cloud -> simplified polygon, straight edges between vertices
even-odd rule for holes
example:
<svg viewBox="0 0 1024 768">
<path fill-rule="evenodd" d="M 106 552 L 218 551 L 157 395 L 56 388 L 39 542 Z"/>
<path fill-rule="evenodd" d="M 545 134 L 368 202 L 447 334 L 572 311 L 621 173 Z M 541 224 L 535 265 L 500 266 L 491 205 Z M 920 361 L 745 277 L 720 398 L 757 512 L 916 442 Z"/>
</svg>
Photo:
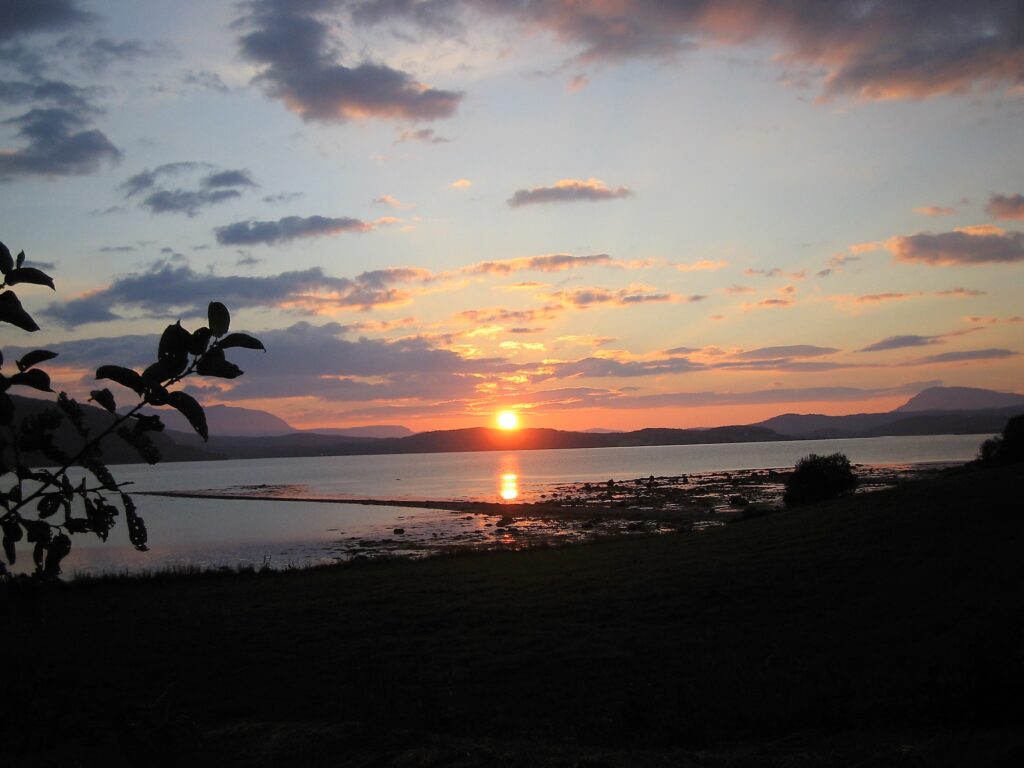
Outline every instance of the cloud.
<svg viewBox="0 0 1024 768">
<path fill-rule="evenodd" d="M 413 269 L 376 270 L 362 273 L 354 278 L 337 278 L 326 275 L 319 267 L 267 276 L 225 276 L 197 272 L 187 265 L 176 265 L 166 261 L 158 261 L 146 270 L 118 277 L 108 286 L 63 302 L 50 304 L 42 313 L 69 329 L 88 323 L 123 319 L 114 308 L 125 308 L 154 317 L 204 317 L 209 300 L 222 301 L 234 310 L 252 307 L 277 307 L 308 314 L 396 305 L 409 301 L 409 294 L 397 289 L 394 285 L 422 278 L 422 271 Z"/>
<path fill-rule="evenodd" d="M 254 187 L 258 186 L 253 180 L 249 171 L 244 169 L 228 170 L 218 171 L 208 175 L 201 180 L 201 185 L 206 188 L 211 189 L 225 188 Z"/>
<path fill-rule="evenodd" d="M 483 262 L 461 269 L 460 272 L 471 274 L 496 274 L 503 275 L 528 270 L 547 272 L 557 272 L 587 266 L 624 266 L 623 262 L 618 261 L 606 254 L 599 254 L 579 256 L 561 253 Z"/>
<path fill-rule="evenodd" d="M 562 304 L 547 304 L 541 307 L 518 310 L 512 310 L 505 308 L 477 309 L 463 310 L 455 315 L 455 319 L 462 322 L 476 324 L 499 323 L 531 323 L 550 320 L 566 309 Z"/>
<path fill-rule="evenodd" d="M 304 196 L 302 192 L 291 192 L 289 193 L 279 193 L 265 196 L 261 198 L 262 202 L 270 204 L 277 204 L 290 202 L 299 199 Z"/>
<path fill-rule="evenodd" d="M 948 339 L 973 333 L 982 329 L 975 327 L 967 329 L 934 335 L 897 335 L 886 337 L 857 351 L 862 352 L 873 352 L 914 347 L 929 346 L 943 343 Z"/>
<path fill-rule="evenodd" d="M 191 86 L 202 90 L 206 90 L 223 94 L 229 92 L 229 88 L 217 73 L 209 70 L 187 70 L 182 77 L 182 83 L 186 86 Z"/>
<path fill-rule="evenodd" d="M 20 150 L 0 150 L 0 180 L 8 180 L 16 177 L 33 176 L 53 177 L 88 174 L 97 170 L 106 162 L 116 163 L 122 154 L 101 131 L 88 128 L 85 117 L 65 108 L 35 108 L 19 116 L 3 122 L 17 127 L 17 135 L 27 143 Z"/>
<path fill-rule="evenodd" d="M 93 112 L 92 97 L 98 92 L 97 88 L 83 88 L 66 82 L 37 77 L 30 81 L 0 81 L 0 103 L 17 104 L 36 102 L 72 110 L 82 117 Z"/>
<path fill-rule="evenodd" d="M 761 0 L 735 0 L 731 2 L 626 0 L 602 3 L 582 3 L 572 0 L 503 3 L 492 0 L 432 0 L 428 2 L 361 0 L 354 4 L 354 21 L 367 25 L 398 19 L 434 32 L 459 29 L 463 19 L 482 14 L 518 22 L 530 30 L 543 29 L 574 50 L 571 63 L 579 66 L 643 59 L 673 60 L 696 47 L 773 45 L 790 81 L 817 83 L 823 100 L 845 97 L 861 100 L 917 99 L 984 88 L 1013 90 L 1024 80 L 1024 39 L 1020 34 L 1019 5 L 1013 0 L 976 0 L 970 3 L 936 3 L 931 0 L 865 3 L 860 0 L 836 0 L 826 3 L 766 3 Z"/>
<path fill-rule="evenodd" d="M 840 351 L 839 349 L 822 347 L 811 345 L 785 345 L 783 346 L 764 347 L 737 353 L 732 357 L 742 360 L 756 360 L 780 358 L 798 358 L 827 356 Z"/>
<path fill-rule="evenodd" d="M 884 292 L 886 293 L 859 295 L 851 298 L 853 304 L 876 304 L 884 302 L 903 300 L 923 295 L 919 292 L 908 293 L 898 292 Z"/>
<path fill-rule="evenodd" d="M 487 409 L 517 405 L 529 408 L 534 414 L 598 408 L 620 410 L 663 408 L 693 408 L 728 405 L 804 404 L 814 402 L 853 402 L 881 398 L 913 395 L 928 387 L 939 385 L 941 381 L 933 381 L 913 382 L 886 388 L 833 387 L 775 388 L 742 392 L 675 392 L 646 395 L 633 395 L 625 387 L 618 390 L 588 387 L 568 387 L 510 394 L 487 401 Z M 424 414 L 424 410 L 415 406 L 386 404 L 354 409 L 341 416 L 370 419 L 411 417 Z M 429 415 L 463 414 L 467 409 L 463 403 L 457 401 L 453 403 L 439 404 L 428 411 Z"/>
<path fill-rule="evenodd" d="M 15 0 L 11 2 L 5 2 L 3 8 L 4 22 L 0 27 L 0 43 L 17 39 L 27 34 L 64 31 L 94 20 L 93 14 L 81 11 L 74 0 Z"/>
<path fill-rule="evenodd" d="M 1019 354 L 1011 350 L 998 348 L 948 352 L 925 357 L 910 361 L 904 365 L 924 365 L 999 359 L 1004 359 Z"/>
<path fill-rule="evenodd" d="M 392 195 L 388 194 L 385 194 L 371 200 L 374 204 L 385 205 L 395 209 L 402 209 L 412 207 L 411 205 L 403 203 Z"/>
<path fill-rule="evenodd" d="M 753 288 L 737 284 L 734 284 L 723 289 L 726 293 L 739 295 L 740 294 L 747 294 L 756 292 L 757 291 Z"/>
<path fill-rule="evenodd" d="M 247 7 L 248 13 L 238 24 L 248 29 L 238 40 L 243 57 L 263 67 L 257 78 L 270 97 L 279 99 L 306 121 L 339 122 L 371 118 L 405 120 L 434 120 L 451 116 L 463 97 L 462 93 L 431 88 L 419 83 L 408 73 L 367 60 L 350 67 L 336 62 L 330 23 L 320 16 L 339 4 L 330 0 L 308 0 L 301 2 L 286 0 L 254 0 Z"/>
<path fill-rule="evenodd" d="M 936 291 L 934 295 L 941 297 L 973 297 L 986 295 L 987 291 L 975 289 L 970 289 L 962 287 L 953 288 Z"/>
<path fill-rule="evenodd" d="M 806 271 L 788 272 L 776 267 L 767 269 L 757 269 L 749 268 L 744 270 L 744 274 L 748 276 L 760 276 L 768 278 L 785 277 L 800 280 L 806 277 Z"/>
<path fill-rule="evenodd" d="M 216 228 L 215 232 L 218 243 L 222 245 L 243 245 L 270 244 L 290 241 L 295 239 L 331 235 L 347 232 L 366 232 L 375 228 L 374 224 L 348 217 L 335 218 L 319 216 L 302 217 L 290 216 L 273 221 L 243 221 Z"/>
<path fill-rule="evenodd" d="M 345 326 L 334 323 L 318 326 L 302 322 L 281 330 L 260 332 L 259 336 L 269 350 L 267 355 L 252 356 L 244 367 L 247 374 L 224 398 L 231 400 L 290 397 L 312 397 L 329 401 L 365 401 L 398 399 L 427 400 L 449 400 L 473 395 L 480 375 L 510 371 L 514 368 L 502 358 L 467 358 L 454 351 L 436 348 L 430 341 L 416 337 L 395 340 L 347 339 Z"/>
<path fill-rule="evenodd" d="M 473 186 L 473 182 L 471 180 L 464 178 L 459 178 L 451 183 L 449 186 L 454 189 L 467 189 Z"/>
<path fill-rule="evenodd" d="M 538 374 L 529 377 L 534 381 L 580 377 L 593 378 L 628 378 L 680 374 L 706 370 L 708 366 L 685 357 L 670 357 L 652 360 L 623 361 L 602 357 L 590 357 L 579 360 L 545 365 Z"/>
<path fill-rule="evenodd" d="M 217 394 L 217 399 L 230 401 L 279 398 L 314 398 L 321 401 L 364 401 L 404 399 L 414 401 L 449 400 L 473 396 L 479 376 L 506 373 L 514 368 L 502 358 L 466 358 L 453 351 L 438 348 L 425 339 L 415 337 L 393 340 L 351 339 L 347 337 L 351 327 L 335 323 L 316 326 L 303 321 L 286 328 L 257 332 L 269 353 L 232 350 L 231 357 L 246 371 L 246 376 L 233 382 Z M 159 340 L 155 334 L 78 340 L 48 345 L 65 364 L 90 371 L 99 364 L 112 362 L 138 368 L 151 362 Z"/>
<path fill-rule="evenodd" d="M 701 260 L 691 263 L 679 263 L 672 265 L 675 269 L 681 272 L 706 271 L 712 271 L 724 268 L 728 266 L 728 262 L 724 260 Z"/>
<path fill-rule="evenodd" d="M 947 207 L 935 206 L 931 205 L 915 208 L 914 211 L 919 214 L 931 217 L 938 217 L 952 215 L 956 213 L 956 209 Z"/>
<path fill-rule="evenodd" d="M 195 216 L 203 208 L 240 197 L 241 193 L 234 189 L 223 189 L 194 191 L 193 190 L 162 190 L 152 193 L 143 200 L 141 205 L 154 214 L 173 213 L 183 213 L 190 217 Z"/>
<path fill-rule="evenodd" d="M 603 288 L 594 287 L 562 291 L 549 294 L 546 298 L 559 302 L 562 306 L 581 309 L 604 305 L 613 306 L 629 306 L 648 303 L 660 303 L 678 300 L 673 294 L 656 292 L 652 289 L 644 287 L 632 287 L 613 291 Z M 691 300 L 699 300 L 704 297 L 696 298 L 691 297 Z"/>
<path fill-rule="evenodd" d="M 258 187 L 249 171 L 244 169 L 217 170 L 210 163 L 186 161 L 161 165 L 151 169 L 146 169 L 130 177 L 118 187 L 124 192 L 126 199 L 148 192 L 139 204 L 154 214 L 178 213 L 193 217 L 203 209 L 241 196 L 244 189 Z M 207 174 L 197 181 L 188 189 L 178 187 L 170 188 L 165 185 L 164 179 L 185 175 L 193 175 L 205 170 Z"/>
<path fill-rule="evenodd" d="M 416 141 L 424 143 L 433 144 L 449 143 L 451 139 L 438 135 L 431 127 L 411 130 L 401 130 L 398 134 L 395 143 L 403 143 L 411 141 Z"/>
<path fill-rule="evenodd" d="M 512 207 L 521 207 L 527 205 L 574 201 L 599 201 L 627 197 L 632 195 L 630 189 L 622 186 L 610 188 L 601 180 L 592 178 L 587 180 L 573 179 L 561 179 L 552 186 L 517 190 L 507 202 Z"/>
<path fill-rule="evenodd" d="M 992 264 L 1003 264 L 1024 261 L 1024 233 L 1007 231 L 993 226 L 961 227 L 950 232 L 934 233 L 921 233 L 909 236 L 892 238 L 885 245 L 899 261 L 921 263 L 937 266 Z"/>
<path fill-rule="evenodd" d="M 986 211 L 994 218 L 1004 220 L 1009 219 L 1024 220 L 1024 195 L 1018 194 L 1009 195 L 995 194 L 989 200 L 986 207 Z"/>
<path fill-rule="evenodd" d="M 791 306 L 794 302 L 792 300 L 783 298 L 767 298 L 755 303 L 743 304 L 746 309 L 759 307 L 774 308 L 782 308 Z"/>
<path fill-rule="evenodd" d="M 60 45 L 78 47 L 78 54 L 85 69 L 94 73 L 100 72 L 116 62 L 130 62 L 142 58 L 160 55 L 162 49 L 137 40 L 129 40 L 117 41 L 106 38 L 97 38 L 85 44 L 80 44 L 72 36 L 61 41 Z"/>
</svg>

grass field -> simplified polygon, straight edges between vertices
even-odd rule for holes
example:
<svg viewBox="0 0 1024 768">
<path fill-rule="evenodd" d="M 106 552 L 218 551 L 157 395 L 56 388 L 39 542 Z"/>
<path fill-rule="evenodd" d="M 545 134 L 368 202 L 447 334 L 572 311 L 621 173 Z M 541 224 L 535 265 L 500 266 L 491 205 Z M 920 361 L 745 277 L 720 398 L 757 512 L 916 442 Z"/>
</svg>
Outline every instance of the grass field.
<svg viewBox="0 0 1024 768">
<path fill-rule="evenodd" d="M 637 537 L 557 549 L 444 557 L 418 562 L 372 562 L 310 571 L 71 583 L 44 589 L 13 587 L 0 594 L 3 633 L 0 735 L 6 765 L 391 765 L 412 766 L 539 765 L 592 766 L 663 765 L 1019 765 L 1024 758 L 1024 564 L 1023 470 L 1019 467 L 954 472 L 939 479 L 777 514 L 695 534 Z"/>
</svg>

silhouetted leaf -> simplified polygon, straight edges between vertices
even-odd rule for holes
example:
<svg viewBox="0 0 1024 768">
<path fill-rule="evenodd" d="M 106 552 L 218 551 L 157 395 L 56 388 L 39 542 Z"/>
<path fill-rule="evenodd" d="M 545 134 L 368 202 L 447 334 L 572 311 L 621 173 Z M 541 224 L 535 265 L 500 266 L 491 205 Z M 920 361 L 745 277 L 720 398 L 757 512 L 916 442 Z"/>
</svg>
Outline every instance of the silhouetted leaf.
<svg viewBox="0 0 1024 768">
<path fill-rule="evenodd" d="M 154 414 L 150 415 L 137 414 L 135 417 L 136 421 L 135 426 L 135 431 L 139 432 L 156 431 L 163 431 L 165 427 L 159 415 Z"/>
<path fill-rule="evenodd" d="M 39 369 L 33 369 L 15 374 L 9 378 L 9 384 L 27 386 L 45 392 L 51 392 L 50 379 L 48 374 Z"/>
<path fill-rule="evenodd" d="M 0 322 L 7 322 L 29 332 L 39 331 L 39 327 L 22 306 L 14 291 L 7 290 L 0 293 Z"/>
<path fill-rule="evenodd" d="M 214 336 L 219 337 L 223 336 L 228 333 L 230 325 L 230 314 L 225 305 L 219 302 L 210 302 L 208 309 L 208 324 Z"/>
<path fill-rule="evenodd" d="M 60 573 L 60 562 L 70 553 L 71 547 L 71 539 L 66 535 L 61 533 L 54 537 L 48 546 L 45 560 L 44 571 L 49 577 L 57 577 Z"/>
<path fill-rule="evenodd" d="M 228 362 L 225 358 L 222 350 L 215 348 L 206 354 L 199 362 L 196 368 L 196 372 L 201 375 L 232 379 L 242 375 L 242 370 L 232 363 Z"/>
<path fill-rule="evenodd" d="M 38 513 L 40 519 L 47 519 L 57 512 L 61 505 L 61 499 L 59 494 L 47 494 L 42 497 L 39 502 L 37 507 Z"/>
<path fill-rule="evenodd" d="M 187 357 L 166 357 L 159 360 L 146 368 L 142 373 L 142 377 L 147 383 L 156 384 L 173 379 L 184 371 L 187 366 Z"/>
<path fill-rule="evenodd" d="M 24 283 L 47 286 L 55 290 L 54 280 L 51 277 L 37 268 L 30 267 L 14 268 L 5 274 L 5 283 L 12 286 L 17 284 Z"/>
<path fill-rule="evenodd" d="M 256 338 L 244 333 L 230 333 L 217 344 L 223 349 L 237 347 L 249 349 L 266 351 L 264 345 Z"/>
<path fill-rule="evenodd" d="M 125 511 L 130 543 L 139 551 L 147 551 L 147 546 L 148 536 L 146 527 L 142 518 L 138 516 L 134 502 L 129 495 L 122 493 L 121 495 L 122 501 Z"/>
<path fill-rule="evenodd" d="M 204 440 L 208 440 L 208 429 L 205 414 L 201 405 L 192 397 L 184 392 L 176 391 L 168 394 L 167 403 L 175 408 L 186 417 L 193 428 Z"/>
<path fill-rule="evenodd" d="M 25 262 L 26 256 L 24 250 L 20 250 L 16 258 L 16 262 L 15 264 L 16 268 L 21 268 Z"/>
<path fill-rule="evenodd" d="M 91 472 L 105 489 L 115 491 L 118 489 L 116 481 L 105 464 L 98 458 L 93 457 L 84 459 L 80 462 L 82 466 Z"/>
<path fill-rule="evenodd" d="M 192 336 L 188 331 L 184 329 L 179 322 L 167 326 L 161 336 L 158 347 L 158 358 L 162 359 L 169 358 L 183 358 L 187 355 Z"/>
<path fill-rule="evenodd" d="M 26 354 L 15 363 L 20 371 L 25 371 L 40 363 L 57 357 L 57 353 L 46 350 L 35 350 Z"/>
<path fill-rule="evenodd" d="M 90 392 L 91 397 L 90 399 L 94 401 L 106 410 L 112 413 L 116 413 L 116 403 L 113 395 L 107 388 L 99 390 L 94 390 Z"/>
<path fill-rule="evenodd" d="M 143 460 L 150 464 L 156 464 L 160 459 L 160 453 L 149 438 L 145 431 L 137 430 L 131 430 L 124 426 L 117 430 L 117 434 L 134 448 Z"/>
<path fill-rule="evenodd" d="M 10 520 L 2 524 L 3 536 L 3 547 L 8 561 L 11 565 L 15 564 L 16 557 L 15 544 L 22 539 L 22 529 L 16 520 Z"/>
<path fill-rule="evenodd" d="M 37 570 L 41 570 L 43 566 L 46 548 L 47 543 L 42 540 L 40 540 L 35 543 L 33 550 L 33 560 Z"/>
<path fill-rule="evenodd" d="M 145 384 L 142 379 L 136 371 L 119 366 L 109 365 L 104 365 L 97 369 L 95 378 L 100 379 L 108 379 L 113 381 L 134 391 L 138 394 L 142 394 L 145 388 Z"/>
<path fill-rule="evenodd" d="M 84 437 L 88 435 L 88 431 L 85 420 L 85 414 L 80 405 L 73 399 L 68 397 L 65 392 L 61 392 L 58 397 L 57 403 L 62 412 L 70 419 L 76 430 Z"/>
<path fill-rule="evenodd" d="M 13 402 L 6 393 L 0 392 L 0 425 L 8 425 L 13 421 L 14 407 Z"/>
<path fill-rule="evenodd" d="M 43 542 L 44 544 L 49 542 L 52 531 L 50 525 L 42 521 L 34 520 L 22 520 L 21 525 L 25 528 L 27 536 L 27 542 L 32 543 Z"/>
<path fill-rule="evenodd" d="M 5 275 L 15 267 L 14 260 L 9 249 L 4 243 L 0 242 L 0 271 Z"/>
<path fill-rule="evenodd" d="M 204 353 L 207 349 L 213 334 L 209 328 L 204 326 L 199 328 L 192 333 L 188 350 L 191 355 L 198 356 Z"/>
</svg>

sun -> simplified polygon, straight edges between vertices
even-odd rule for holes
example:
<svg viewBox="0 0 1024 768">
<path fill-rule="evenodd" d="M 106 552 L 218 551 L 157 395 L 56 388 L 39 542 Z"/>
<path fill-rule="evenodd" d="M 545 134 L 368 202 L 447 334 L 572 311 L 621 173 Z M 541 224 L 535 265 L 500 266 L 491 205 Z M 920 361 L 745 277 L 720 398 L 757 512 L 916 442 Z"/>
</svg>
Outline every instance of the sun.
<svg viewBox="0 0 1024 768">
<path fill-rule="evenodd" d="M 500 429 L 505 430 L 516 430 L 519 426 L 519 417 L 515 411 L 502 411 L 497 414 L 497 424 Z"/>
</svg>

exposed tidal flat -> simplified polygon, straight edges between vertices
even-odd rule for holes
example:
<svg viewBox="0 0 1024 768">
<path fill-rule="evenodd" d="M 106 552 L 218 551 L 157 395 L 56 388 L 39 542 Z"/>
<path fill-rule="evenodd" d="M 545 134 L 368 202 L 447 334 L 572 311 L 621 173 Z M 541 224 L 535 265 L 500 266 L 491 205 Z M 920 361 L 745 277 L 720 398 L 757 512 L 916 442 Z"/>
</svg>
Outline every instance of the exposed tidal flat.
<svg viewBox="0 0 1024 768">
<path fill-rule="evenodd" d="M 785 470 L 806 454 L 843 452 L 858 465 L 862 493 L 972 459 L 985 435 L 928 436 L 633 447 L 614 449 L 272 459 L 117 467 L 118 480 L 129 481 L 150 532 L 151 552 L 139 553 L 130 548 L 117 528 L 106 545 L 80 536 L 64 567 L 68 575 L 228 567 L 291 568 L 386 556 L 419 558 L 456 549 L 521 549 L 650 532 L 671 532 L 722 524 L 754 508 L 779 504 Z"/>
<path fill-rule="evenodd" d="M 149 572 L 162 569 L 295 568 L 385 556 L 418 558 L 455 549 L 520 549 L 639 533 L 687 531 L 723 524 L 756 508 L 779 504 L 786 469 L 808 453 L 844 452 L 857 464 L 863 493 L 972 459 L 986 434 L 621 448 L 269 459 L 117 467 L 118 480 L 129 481 L 150 532 L 151 551 L 139 554 L 118 538 L 117 528 L 106 545 L 80 536 L 64 567 L 67 575 Z"/>
<path fill-rule="evenodd" d="M 2 731 L 7 765 L 369 766 L 663 766 L 1017 765 L 1022 751 L 1024 652 L 1019 617 L 1024 606 L 1024 516 L 1020 515 L 1021 467 L 951 469 L 936 477 L 685 535 L 617 537 L 591 545 L 436 557 L 417 562 L 391 559 L 300 571 L 69 582 L 37 589 L 21 584 L 0 594 L 0 609 L 18 661 L 5 667 Z"/>
</svg>

